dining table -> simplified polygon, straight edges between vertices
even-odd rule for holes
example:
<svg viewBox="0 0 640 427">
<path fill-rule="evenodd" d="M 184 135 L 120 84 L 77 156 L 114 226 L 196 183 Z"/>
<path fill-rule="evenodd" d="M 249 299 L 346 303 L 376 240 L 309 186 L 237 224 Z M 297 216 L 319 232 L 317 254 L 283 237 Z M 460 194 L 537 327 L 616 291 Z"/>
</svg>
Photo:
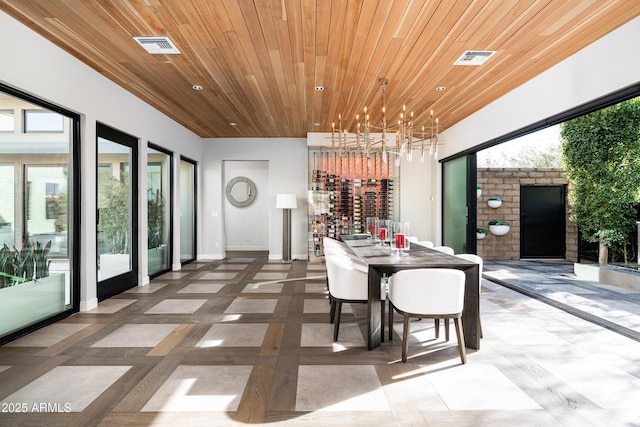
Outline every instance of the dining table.
<svg viewBox="0 0 640 427">
<path fill-rule="evenodd" d="M 380 284 L 382 279 L 390 277 L 395 273 L 402 270 L 424 268 L 446 268 L 462 270 L 466 277 L 462 323 L 465 347 L 480 350 L 480 343 L 479 268 L 479 264 L 414 243 L 410 243 L 410 248 L 403 250 L 401 255 L 390 246 L 370 238 L 368 235 L 340 235 L 340 238 L 357 257 L 368 266 L 367 337 L 367 344 L 369 351 L 381 346 L 382 334 L 381 289 Z"/>
</svg>

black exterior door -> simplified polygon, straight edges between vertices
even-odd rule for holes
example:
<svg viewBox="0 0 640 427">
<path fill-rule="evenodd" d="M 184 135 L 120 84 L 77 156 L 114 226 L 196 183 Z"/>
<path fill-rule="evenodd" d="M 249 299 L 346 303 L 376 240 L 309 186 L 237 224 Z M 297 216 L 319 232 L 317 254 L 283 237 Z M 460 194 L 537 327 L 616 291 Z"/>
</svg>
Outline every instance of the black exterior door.
<svg viewBox="0 0 640 427">
<path fill-rule="evenodd" d="M 521 239 L 520 243 L 521 251 L 521 258 L 565 258 L 565 239 L 566 231 L 565 218 L 566 212 L 565 200 L 566 186 L 521 186 Z"/>
</svg>

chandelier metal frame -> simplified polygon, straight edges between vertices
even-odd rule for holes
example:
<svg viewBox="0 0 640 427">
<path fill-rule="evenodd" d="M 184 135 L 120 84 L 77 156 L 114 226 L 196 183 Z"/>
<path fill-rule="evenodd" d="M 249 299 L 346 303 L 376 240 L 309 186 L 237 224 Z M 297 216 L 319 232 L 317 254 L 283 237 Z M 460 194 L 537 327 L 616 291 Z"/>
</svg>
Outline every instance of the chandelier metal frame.
<svg viewBox="0 0 640 427">
<path fill-rule="evenodd" d="M 366 105 L 363 112 L 365 118 L 361 124 L 359 114 L 356 115 L 356 132 L 350 132 L 342 127 L 342 116 L 338 114 L 338 127 L 336 131 L 336 124 L 332 122 L 331 148 L 337 155 L 356 153 L 368 158 L 372 154 L 381 153 L 383 162 L 387 161 L 387 155 L 395 155 L 397 164 L 405 153 L 408 161 L 412 160 L 414 151 L 419 151 L 422 163 L 424 160 L 426 151 L 437 159 L 438 149 L 439 119 L 433 117 L 433 110 L 431 110 L 429 123 L 421 126 L 417 131 L 414 125 L 414 112 L 407 113 L 405 104 L 397 122 L 387 126 L 386 109 L 386 89 L 389 81 L 385 78 L 379 78 L 379 84 L 382 89 L 382 125 L 378 126 L 371 124 Z M 395 134 L 395 144 L 388 145 L 388 136 Z"/>
</svg>

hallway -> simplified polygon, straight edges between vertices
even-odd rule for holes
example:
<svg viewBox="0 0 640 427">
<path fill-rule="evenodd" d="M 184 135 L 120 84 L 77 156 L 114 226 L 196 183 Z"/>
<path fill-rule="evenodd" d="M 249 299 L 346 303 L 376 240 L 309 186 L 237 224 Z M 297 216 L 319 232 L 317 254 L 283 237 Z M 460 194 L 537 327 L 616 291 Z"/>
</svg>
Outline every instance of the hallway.
<svg viewBox="0 0 640 427">
<path fill-rule="evenodd" d="M 292 264 L 268 262 L 266 257 L 245 254 L 222 261 L 196 262 L 104 302 L 91 312 L 78 314 L 0 348 L 0 425 L 147 426 L 235 426 L 239 425 L 370 426 L 634 426 L 640 419 L 640 343 L 488 280 L 482 281 L 481 308 L 484 335 L 480 351 L 468 350 L 468 364 L 460 365 L 455 341 L 434 340 L 433 322 L 411 322 L 413 340 L 406 365 L 400 362 L 402 320 L 396 315 L 394 340 L 368 352 L 361 332 L 365 326 L 365 308 L 362 304 L 345 305 L 339 341 L 333 344 L 323 265 L 297 261 Z"/>
</svg>

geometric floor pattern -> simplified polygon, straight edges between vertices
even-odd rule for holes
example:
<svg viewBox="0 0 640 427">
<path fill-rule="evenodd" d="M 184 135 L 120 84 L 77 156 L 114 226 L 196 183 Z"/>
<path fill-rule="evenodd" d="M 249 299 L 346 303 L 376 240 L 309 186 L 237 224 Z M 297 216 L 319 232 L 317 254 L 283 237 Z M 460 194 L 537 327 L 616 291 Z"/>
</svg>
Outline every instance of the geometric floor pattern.
<svg viewBox="0 0 640 427">
<path fill-rule="evenodd" d="M 434 337 L 433 321 L 411 322 L 408 363 L 400 362 L 402 323 L 397 315 L 393 339 L 368 352 L 364 339 L 366 308 L 363 304 L 344 304 L 339 340 L 333 343 L 323 265 L 298 261 L 288 264 L 269 262 L 263 253 L 238 253 L 226 260 L 190 263 L 188 268 L 153 279 L 149 285 L 133 289 L 101 303 L 96 310 L 77 314 L 0 348 L 0 425 L 145 426 L 237 426 L 242 425 L 309 426 L 640 426 L 640 343 L 485 279 L 480 297 L 483 337 L 479 351 L 467 349 L 467 365 L 461 365 L 453 331 L 449 342 Z"/>
</svg>

